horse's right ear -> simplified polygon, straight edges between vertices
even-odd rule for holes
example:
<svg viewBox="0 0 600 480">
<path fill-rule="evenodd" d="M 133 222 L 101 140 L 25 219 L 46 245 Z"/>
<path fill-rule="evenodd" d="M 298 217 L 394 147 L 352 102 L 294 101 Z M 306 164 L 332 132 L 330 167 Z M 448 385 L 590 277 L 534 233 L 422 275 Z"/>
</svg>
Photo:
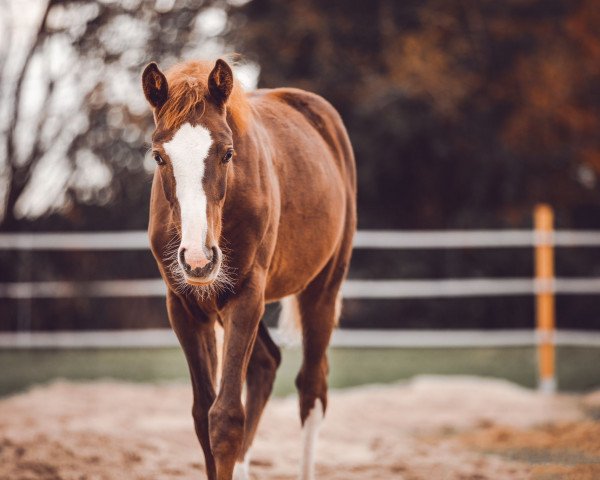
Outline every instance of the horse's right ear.
<svg viewBox="0 0 600 480">
<path fill-rule="evenodd" d="M 142 85 L 145 96 L 149 103 L 154 109 L 158 109 L 163 106 L 167 99 L 168 93 L 168 86 L 166 77 L 159 69 L 156 63 L 152 61 L 144 70 L 142 76 Z"/>
</svg>

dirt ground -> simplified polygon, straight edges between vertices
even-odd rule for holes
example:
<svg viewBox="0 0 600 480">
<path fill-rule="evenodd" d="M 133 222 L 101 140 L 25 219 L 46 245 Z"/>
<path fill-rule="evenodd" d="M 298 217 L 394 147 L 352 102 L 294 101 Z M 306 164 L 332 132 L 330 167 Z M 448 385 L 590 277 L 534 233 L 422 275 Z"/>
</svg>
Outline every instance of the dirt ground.
<svg viewBox="0 0 600 480">
<path fill-rule="evenodd" d="M 317 475 L 320 480 L 455 479 L 600 479 L 600 391 L 583 396 L 564 395 L 548 398 L 504 381 L 465 377 L 427 377 L 418 377 L 411 382 L 387 386 L 371 386 L 332 392 L 319 446 Z M 0 480 L 204 479 L 200 450 L 196 442 L 190 413 L 191 389 L 184 385 L 154 385 L 107 382 L 91 383 L 57 382 L 0 401 Z M 251 466 L 253 479 L 295 479 L 300 453 L 300 430 L 295 397 L 272 400 L 264 417 L 253 451 Z"/>
</svg>

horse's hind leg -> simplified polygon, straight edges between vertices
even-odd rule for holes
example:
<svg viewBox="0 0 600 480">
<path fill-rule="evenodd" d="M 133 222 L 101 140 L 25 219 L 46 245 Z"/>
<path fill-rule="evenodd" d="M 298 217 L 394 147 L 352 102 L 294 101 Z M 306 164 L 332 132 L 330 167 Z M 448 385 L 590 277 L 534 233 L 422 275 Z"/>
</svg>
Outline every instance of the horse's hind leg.
<svg viewBox="0 0 600 480">
<path fill-rule="evenodd" d="M 255 435 L 262 413 L 271 393 L 277 369 L 281 362 L 281 354 L 279 349 L 270 337 L 266 325 L 261 321 L 258 333 L 249 362 L 246 379 L 246 400 L 245 404 L 246 418 L 243 444 L 234 470 L 234 480 L 249 480 L 249 451 Z"/>
<path fill-rule="evenodd" d="M 298 295 L 298 300 L 303 332 L 303 362 L 299 373 L 296 379 L 296 384 L 299 391 L 300 409 L 300 414 L 303 427 L 303 454 L 300 480 L 312 480 L 314 476 L 314 465 L 318 430 L 327 405 L 327 381 L 328 369 L 327 350 L 332 332 L 337 322 L 339 311 L 339 291 L 346 272 L 346 262 L 334 258 L 327 266 L 311 283 L 305 290 Z"/>
</svg>

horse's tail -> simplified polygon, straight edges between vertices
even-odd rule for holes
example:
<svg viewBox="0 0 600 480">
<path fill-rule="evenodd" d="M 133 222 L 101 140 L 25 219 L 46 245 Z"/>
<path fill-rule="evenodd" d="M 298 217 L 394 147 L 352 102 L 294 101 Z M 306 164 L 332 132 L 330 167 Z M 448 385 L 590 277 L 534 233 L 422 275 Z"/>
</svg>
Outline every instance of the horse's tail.
<svg viewBox="0 0 600 480">
<path fill-rule="evenodd" d="M 301 342 L 301 334 L 302 328 L 300 311 L 297 296 L 291 295 L 280 300 L 281 310 L 279 317 L 277 333 L 277 338 L 281 344 L 289 346 L 298 346 Z M 339 319 L 341 315 L 342 301 L 341 289 L 337 295 L 335 306 L 335 326 L 337 327 L 339 323 Z"/>
<path fill-rule="evenodd" d="M 301 343 L 301 320 L 298 300 L 295 295 L 290 295 L 280 300 L 281 308 L 281 312 L 279 318 L 277 336 L 280 343 L 289 346 L 295 346 Z"/>
<path fill-rule="evenodd" d="M 341 289 L 340 289 L 337 294 L 335 304 L 335 327 L 338 327 L 340 318 L 341 317 L 343 300 L 342 293 Z"/>
</svg>

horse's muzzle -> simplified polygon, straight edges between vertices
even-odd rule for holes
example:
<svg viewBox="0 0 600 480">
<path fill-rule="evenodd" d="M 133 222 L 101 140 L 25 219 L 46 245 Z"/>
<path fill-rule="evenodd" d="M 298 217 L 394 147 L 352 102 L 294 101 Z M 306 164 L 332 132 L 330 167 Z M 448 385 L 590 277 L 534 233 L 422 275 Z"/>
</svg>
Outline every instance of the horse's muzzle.
<svg viewBox="0 0 600 480">
<path fill-rule="evenodd" d="M 186 260 L 185 254 L 186 249 L 182 248 L 179 253 L 179 262 L 182 269 L 184 271 L 186 282 L 193 285 L 206 285 L 212 283 L 216 277 L 221 264 L 222 254 L 219 248 L 214 245 L 211 249 L 211 254 L 208 259 L 207 257 L 208 263 L 200 267 L 193 268 Z"/>
</svg>

